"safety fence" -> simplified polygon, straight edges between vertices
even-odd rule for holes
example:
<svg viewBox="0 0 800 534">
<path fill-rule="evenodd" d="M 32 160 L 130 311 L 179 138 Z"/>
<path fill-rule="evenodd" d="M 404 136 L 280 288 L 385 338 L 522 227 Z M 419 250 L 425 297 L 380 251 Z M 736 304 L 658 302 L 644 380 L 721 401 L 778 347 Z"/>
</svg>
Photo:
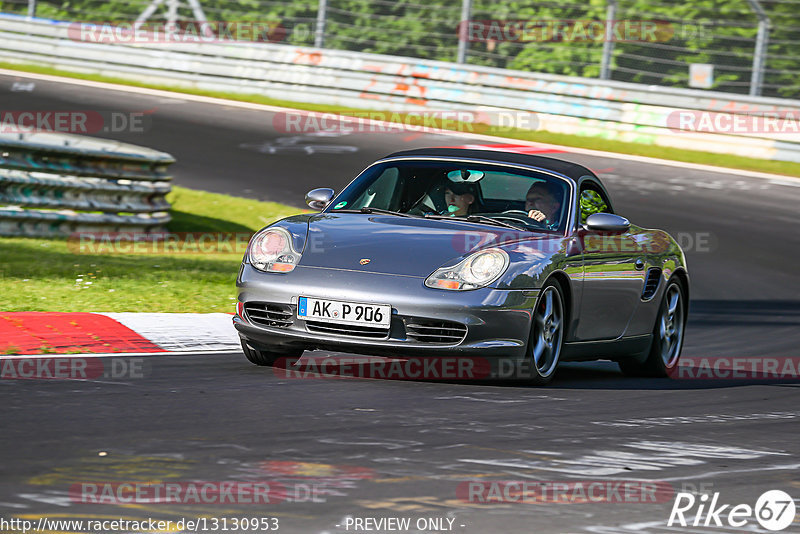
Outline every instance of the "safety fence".
<svg viewBox="0 0 800 534">
<path fill-rule="evenodd" d="M 168 211 L 170 207 L 164 196 L 171 190 L 167 168 L 175 160 L 165 153 L 122 143 L 66 134 L 37 133 L 33 134 L 0 134 L 0 235 L 33 236 L 63 236 L 78 232 L 121 231 L 162 232 L 170 217 Z"/>
<path fill-rule="evenodd" d="M 800 101 L 624 83 L 382 55 L 275 44 L 212 40 L 127 39 L 126 35 L 96 40 L 98 32 L 88 31 L 82 24 L 0 16 L 0 60 L 40 64 L 68 70 L 95 73 L 149 83 L 235 93 L 259 94 L 275 98 L 353 108 L 414 111 L 427 110 L 461 110 L 484 113 L 490 124 L 756 158 L 800 162 Z"/>
</svg>

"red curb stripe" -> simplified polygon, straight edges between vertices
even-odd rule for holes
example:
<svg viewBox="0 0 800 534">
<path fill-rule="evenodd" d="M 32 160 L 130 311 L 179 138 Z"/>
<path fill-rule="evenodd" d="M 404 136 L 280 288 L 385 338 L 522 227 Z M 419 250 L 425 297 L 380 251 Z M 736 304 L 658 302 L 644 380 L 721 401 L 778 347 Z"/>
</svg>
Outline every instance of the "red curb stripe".
<svg viewBox="0 0 800 534">
<path fill-rule="evenodd" d="M 86 353 L 137 352 L 166 352 L 162 348 L 132 330 L 112 319 L 103 315 L 91 313 L 14 312 L 12 313 L 0 313 L 0 354 Z"/>
<path fill-rule="evenodd" d="M 564 153 L 564 150 L 546 147 L 526 145 L 516 144 L 465 144 L 465 145 L 441 147 L 439 148 L 456 148 L 467 149 L 490 150 L 500 151 L 524 154 L 557 153 Z"/>
</svg>

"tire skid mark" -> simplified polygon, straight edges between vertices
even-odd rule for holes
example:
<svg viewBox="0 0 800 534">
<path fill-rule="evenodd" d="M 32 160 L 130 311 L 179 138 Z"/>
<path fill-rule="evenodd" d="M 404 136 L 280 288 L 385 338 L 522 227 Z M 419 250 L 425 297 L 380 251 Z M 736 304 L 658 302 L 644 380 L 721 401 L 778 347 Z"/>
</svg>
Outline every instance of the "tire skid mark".
<svg viewBox="0 0 800 534">
<path fill-rule="evenodd" d="M 543 457 L 543 461 L 529 460 L 530 453 L 523 451 L 503 451 L 511 454 L 503 458 L 460 458 L 460 462 L 526 471 L 531 470 L 562 473 L 567 475 L 584 476 L 610 476 L 633 471 L 656 471 L 676 467 L 692 467 L 706 464 L 708 459 L 750 460 L 770 456 L 789 456 L 781 452 L 678 442 L 642 441 L 622 444 L 623 447 L 638 449 L 646 452 L 633 452 L 617 449 L 598 450 L 573 458 L 563 456 L 554 458 Z"/>
</svg>

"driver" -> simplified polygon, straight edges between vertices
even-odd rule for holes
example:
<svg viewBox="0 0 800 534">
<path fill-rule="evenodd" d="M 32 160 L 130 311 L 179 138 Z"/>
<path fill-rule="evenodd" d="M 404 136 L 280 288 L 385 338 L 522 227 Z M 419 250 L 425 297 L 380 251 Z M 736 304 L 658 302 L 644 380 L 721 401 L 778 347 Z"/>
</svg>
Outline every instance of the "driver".
<svg viewBox="0 0 800 534">
<path fill-rule="evenodd" d="M 553 227 L 557 225 L 559 219 L 562 200 L 562 189 L 560 185 L 556 183 L 547 181 L 540 181 L 533 184 L 529 189 L 526 195 L 525 209 L 528 213 L 528 217 L 545 224 L 549 227 Z"/>
<path fill-rule="evenodd" d="M 473 211 L 476 199 L 474 187 L 472 184 L 456 183 L 448 183 L 445 188 L 445 201 L 447 205 L 447 213 L 451 216 L 465 216 L 471 214 Z"/>
</svg>

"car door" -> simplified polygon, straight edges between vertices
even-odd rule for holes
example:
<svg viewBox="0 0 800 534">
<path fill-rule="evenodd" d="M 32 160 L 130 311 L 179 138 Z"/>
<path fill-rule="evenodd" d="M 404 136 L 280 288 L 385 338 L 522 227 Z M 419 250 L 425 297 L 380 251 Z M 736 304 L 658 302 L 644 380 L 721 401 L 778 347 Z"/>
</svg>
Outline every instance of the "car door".
<svg viewBox="0 0 800 534">
<path fill-rule="evenodd" d="M 618 234 L 589 232 L 579 227 L 578 232 L 581 238 L 583 261 L 583 286 L 580 316 L 576 329 L 577 341 L 615 339 L 623 335 L 629 322 L 639 303 L 644 280 L 644 252 L 628 231 Z M 592 180 L 585 180 L 580 185 L 578 200 L 579 226 L 591 213 L 604 212 L 613 213 L 607 194 L 600 184 Z"/>
</svg>

